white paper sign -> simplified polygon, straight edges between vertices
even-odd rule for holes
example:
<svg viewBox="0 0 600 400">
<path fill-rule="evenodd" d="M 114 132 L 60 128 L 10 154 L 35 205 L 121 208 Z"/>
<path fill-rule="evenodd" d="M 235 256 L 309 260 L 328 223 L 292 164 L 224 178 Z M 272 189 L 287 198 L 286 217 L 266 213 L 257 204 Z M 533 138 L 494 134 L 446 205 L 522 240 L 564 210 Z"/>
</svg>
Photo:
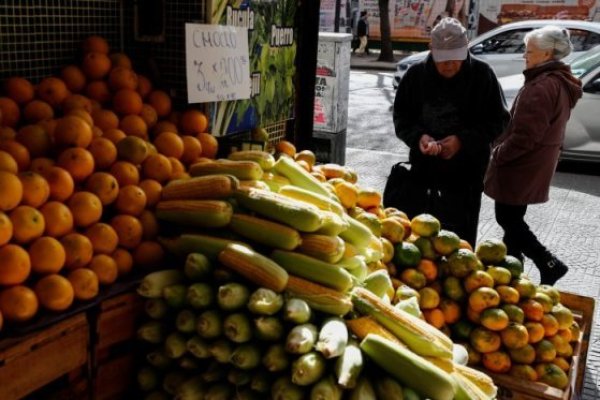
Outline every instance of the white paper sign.
<svg viewBox="0 0 600 400">
<path fill-rule="evenodd" d="M 249 69 L 248 32 L 247 28 L 242 28 L 218 25 L 192 24 L 186 22 L 186 62 L 188 103 L 196 103 L 242 99 L 250 98 L 251 83 Z"/>
</svg>

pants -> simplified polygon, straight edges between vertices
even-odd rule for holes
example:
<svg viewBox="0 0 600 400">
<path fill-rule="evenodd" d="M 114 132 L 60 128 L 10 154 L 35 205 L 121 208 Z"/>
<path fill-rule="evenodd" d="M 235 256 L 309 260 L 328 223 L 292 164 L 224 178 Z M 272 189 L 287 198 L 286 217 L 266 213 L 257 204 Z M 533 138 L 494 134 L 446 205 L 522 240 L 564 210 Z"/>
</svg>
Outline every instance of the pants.
<svg viewBox="0 0 600 400">
<path fill-rule="evenodd" d="M 436 191 L 441 197 L 439 201 L 432 200 L 428 212 L 436 217 L 440 220 L 443 229 L 453 231 L 463 239 L 467 241 L 475 248 L 477 241 L 478 226 L 481 204 L 481 191 L 471 187 L 466 188 L 448 189 L 443 189 Z"/>
<path fill-rule="evenodd" d="M 361 54 L 365 52 L 368 54 L 368 50 L 366 50 L 366 49 L 368 42 L 368 37 L 366 36 L 361 36 L 359 37 L 360 43 L 359 47 L 356 51 L 356 53 Z"/>
<path fill-rule="evenodd" d="M 509 205 L 495 202 L 495 215 L 497 223 L 501 226 L 505 233 L 503 240 L 507 247 L 509 254 L 522 260 L 524 255 L 533 260 L 537 265 L 539 261 L 548 256 L 548 251 L 540 242 L 524 220 L 527 208 L 527 205 Z"/>
</svg>

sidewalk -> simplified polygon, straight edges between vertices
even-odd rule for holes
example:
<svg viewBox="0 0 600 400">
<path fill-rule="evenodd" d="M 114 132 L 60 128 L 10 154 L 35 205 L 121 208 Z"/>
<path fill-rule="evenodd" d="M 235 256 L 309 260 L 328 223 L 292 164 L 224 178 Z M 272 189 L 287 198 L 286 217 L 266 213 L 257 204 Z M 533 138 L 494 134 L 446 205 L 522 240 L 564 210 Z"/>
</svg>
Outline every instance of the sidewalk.
<svg viewBox="0 0 600 400">
<path fill-rule="evenodd" d="M 360 54 L 352 53 L 351 58 L 351 69 L 364 69 L 379 70 L 394 71 L 396 68 L 396 63 L 411 53 L 404 52 L 394 51 L 394 62 L 379 61 L 377 60 L 379 56 L 379 49 L 373 49 L 375 50 L 370 50 L 369 54 Z"/>
</svg>

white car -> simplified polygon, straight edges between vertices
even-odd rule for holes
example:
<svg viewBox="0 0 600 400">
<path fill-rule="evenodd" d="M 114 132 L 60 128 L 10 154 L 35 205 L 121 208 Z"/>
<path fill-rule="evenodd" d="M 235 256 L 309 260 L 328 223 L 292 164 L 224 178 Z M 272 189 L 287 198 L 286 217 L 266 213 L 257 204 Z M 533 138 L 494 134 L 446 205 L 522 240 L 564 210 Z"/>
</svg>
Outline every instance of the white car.
<svg viewBox="0 0 600 400">
<path fill-rule="evenodd" d="M 571 60 L 570 65 L 573 74 L 582 80 L 583 88 L 583 95 L 574 108 L 567 124 L 561 159 L 577 161 L 587 161 L 600 162 L 600 45 Z M 500 78 L 499 81 L 509 106 L 511 106 L 524 82 L 523 73 Z"/>
<path fill-rule="evenodd" d="M 505 24 L 483 34 L 470 41 L 469 48 L 470 52 L 478 58 L 486 61 L 494 70 L 497 76 L 501 77 L 522 72 L 525 67 L 523 56 L 525 46 L 522 40 L 527 32 L 551 24 L 569 29 L 574 47 L 574 52 L 568 57 L 571 59 L 600 43 L 600 22 L 593 22 L 573 20 L 549 20 L 528 20 Z M 410 66 L 425 59 L 430 51 L 424 51 L 404 58 L 396 64 L 394 75 L 393 86 L 397 88 L 403 75 Z"/>
</svg>

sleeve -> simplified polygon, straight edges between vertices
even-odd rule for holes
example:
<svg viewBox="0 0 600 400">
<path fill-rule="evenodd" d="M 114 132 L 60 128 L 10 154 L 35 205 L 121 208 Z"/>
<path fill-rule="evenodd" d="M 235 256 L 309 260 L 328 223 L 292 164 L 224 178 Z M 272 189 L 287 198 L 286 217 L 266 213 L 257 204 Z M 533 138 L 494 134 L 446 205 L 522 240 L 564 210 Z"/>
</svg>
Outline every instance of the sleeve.
<svg viewBox="0 0 600 400">
<path fill-rule="evenodd" d="M 393 110 L 393 118 L 396 136 L 406 144 L 409 148 L 414 149 L 418 148 L 418 142 L 422 135 L 426 133 L 424 127 L 420 121 L 420 116 L 422 112 L 422 106 L 420 98 L 417 94 L 420 89 L 418 83 L 420 79 L 417 69 L 420 65 L 416 65 L 409 68 L 401 81 L 396 93 Z"/>
<path fill-rule="evenodd" d="M 524 87 L 518 99 L 513 117 L 512 128 L 505 140 L 498 145 L 494 150 L 494 157 L 498 166 L 516 159 L 529 152 L 541 142 L 549 127 L 553 117 L 554 111 L 550 105 L 553 104 L 552 94 L 547 86 L 538 84 Z"/>
<path fill-rule="evenodd" d="M 502 90 L 495 74 L 492 69 L 488 67 L 475 84 L 478 91 L 478 96 L 472 96 L 470 102 L 473 113 L 471 118 L 473 122 L 456 134 L 461 141 L 462 149 L 469 157 L 476 157 L 484 151 L 489 152 L 492 143 L 504 130 L 508 124 L 510 117 Z"/>
</svg>

